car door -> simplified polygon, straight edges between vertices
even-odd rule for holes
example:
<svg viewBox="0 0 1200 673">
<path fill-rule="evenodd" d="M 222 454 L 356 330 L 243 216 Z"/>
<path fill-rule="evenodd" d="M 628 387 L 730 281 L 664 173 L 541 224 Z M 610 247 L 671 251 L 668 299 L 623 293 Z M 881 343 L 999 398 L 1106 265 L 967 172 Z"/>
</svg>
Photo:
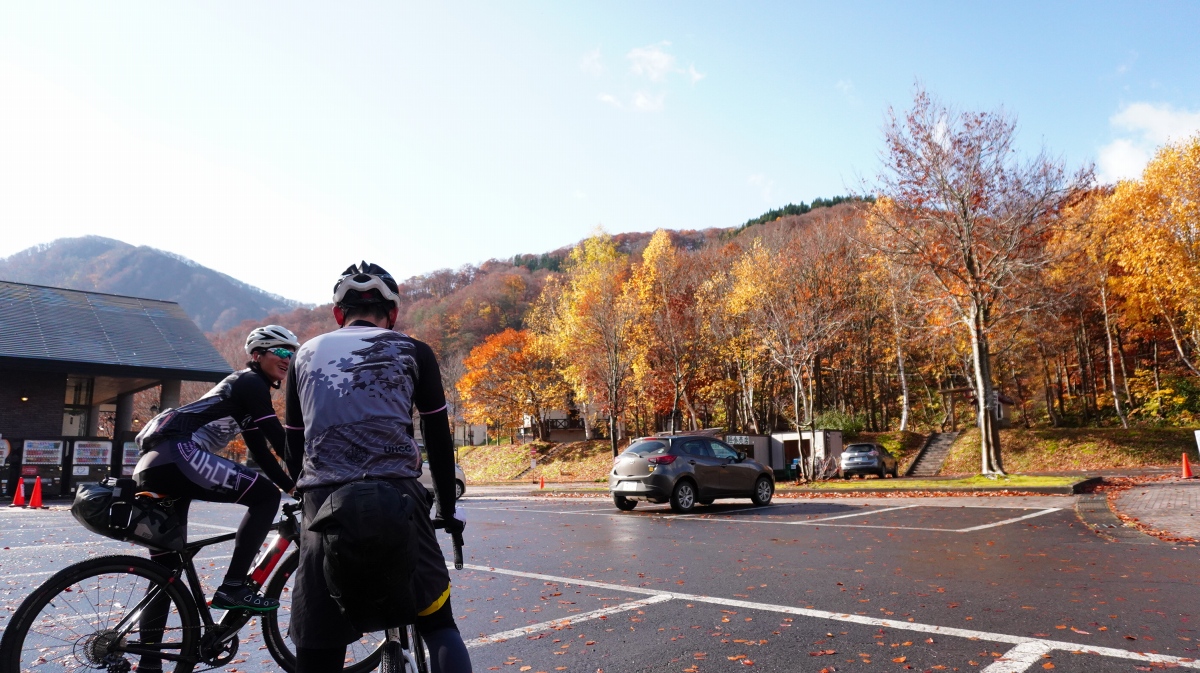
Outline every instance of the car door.
<svg viewBox="0 0 1200 673">
<path fill-rule="evenodd" d="M 738 496 L 746 496 L 752 493 L 759 471 L 757 463 L 750 461 L 738 461 L 737 451 L 717 440 L 710 440 L 710 446 L 715 457 L 724 461 L 722 472 L 723 489 L 728 494 Z"/>
<path fill-rule="evenodd" d="M 724 460 L 719 460 L 714 457 L 707 440 L 700 438 L 689 438 L 683 440 L 683 451 L 696 479 L 700 498 L 707 499 L 724 495 L 723 476 Z"/>
</svg>

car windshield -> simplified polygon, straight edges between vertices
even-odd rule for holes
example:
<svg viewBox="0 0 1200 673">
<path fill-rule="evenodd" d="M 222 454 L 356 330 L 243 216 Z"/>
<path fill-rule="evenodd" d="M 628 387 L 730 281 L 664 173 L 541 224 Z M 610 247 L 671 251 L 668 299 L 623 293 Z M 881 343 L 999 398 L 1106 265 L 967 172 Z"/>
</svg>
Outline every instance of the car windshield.
<svg viewBox="0 0 1200 673">
<path fill-rule="evenodd" d="M 646 440 L 633 443 L 625 452 L 640 455 L 660 454 L 665 453 L 669 447 L 669 443 L 658 440 Z"/>
<path fill-rule="evenodd" d="M 863 452 L 861 453 L 869 452 L 877 448 L 871 444 L 853 444 L 846 447 L 846 452 L 855 453 Z"/>
</svg>

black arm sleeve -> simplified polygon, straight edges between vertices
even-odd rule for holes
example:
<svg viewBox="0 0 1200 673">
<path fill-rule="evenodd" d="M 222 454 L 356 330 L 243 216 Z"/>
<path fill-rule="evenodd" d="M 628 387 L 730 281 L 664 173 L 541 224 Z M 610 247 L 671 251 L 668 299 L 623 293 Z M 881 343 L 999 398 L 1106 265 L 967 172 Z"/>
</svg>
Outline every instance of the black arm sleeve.
<svg viewBox="0 0 1200 673">
<path fill-rule="evenodd" d="M 416 358 L 418 365 L 418 375 L 414 391 L 413 400 L 420 417 L 420 421 L 440 516 L 447 518 L 453 516 L 455 499 L 454 450 L 447 412 L 447 406 L 441 381 L 440 369 L 433 351 L 426 343 L 416 341 Z"/>
<path fill-rule="evenodd" d="M 303 412 L 299 398 L 296 376 L 296 367 L 292 365 L 289 369 L 286 381 L 285 404 L 285 419 L 286 447 L 284 457 L 288 471 L 293 478 L 298 480 L 302 468 L 304 451 L 304 423 Z"/>
<path fill-rule="evenodd" d="M 450 431 L 447 413 L 444 408 L 432 414 L 421 414 L 420 419 L 422 432 L 426 447 L 431 475 L 438 505 L 438 513 L 441 518 L 453 517 L 455 497 L 455 482 L 453 442 Z M 444 503 L 450 503 L 448 508 Z"/>
<path fill-rule="evenodd" d="M 249 452 L 260 469 L 278 486 L 285 491 L 290 491 L 294 486 L 294 482 L 285 472 L 269 449 L 263 430 L 268 424 L 273 424 L 278 438 L 282 440 L 283 431 L 277 419 L 264 419 L 258 425 L 259 430 L 252 430 L 242 433 Z"/>
</svg>

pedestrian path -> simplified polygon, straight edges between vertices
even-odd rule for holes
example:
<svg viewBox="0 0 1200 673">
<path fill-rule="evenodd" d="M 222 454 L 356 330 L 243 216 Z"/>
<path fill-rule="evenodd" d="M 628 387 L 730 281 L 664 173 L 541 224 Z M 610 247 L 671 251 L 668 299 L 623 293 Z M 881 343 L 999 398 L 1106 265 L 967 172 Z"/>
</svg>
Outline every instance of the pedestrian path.
<svg viewBox="0 0 1200 673">
<path fill-rule="evenodd" d="M 1200 480 L 1189 480 L 1175 479 L 1136 486 L 1120 494 L 1114 504 L 1119 513 L 1136 518 L 1142 523 L 1152 528 L 1169 532 L 1176 536 L 1200 539 Z"/>
</svg>

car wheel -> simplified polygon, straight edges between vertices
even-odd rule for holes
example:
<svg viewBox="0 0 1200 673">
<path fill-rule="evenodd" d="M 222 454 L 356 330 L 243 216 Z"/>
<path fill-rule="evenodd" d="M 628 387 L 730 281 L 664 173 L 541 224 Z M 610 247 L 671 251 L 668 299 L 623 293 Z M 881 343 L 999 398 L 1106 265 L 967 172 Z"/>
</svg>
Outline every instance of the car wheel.
<svg viewBox="0 0 1200 673">
<path fill-rule="evenodd" d="M 613 499 L 615 506 L 622 511 L 631 511 L 636 507 L 637 501 L 627 498 L 623 496 L 614 494 Z"/>
<path fill-rule="evenodd" d="M 769 504 L 773 496 L 774 488 L 772 481 L 766 476 L 760 476 L 755 484 L 754 491 L 751 497 L 752 503 L 756 506 L 763 506 Z"/>
<path fill-rule="evenodd" d="M 691 511 L 694 507 L 696 503 L 696 488 L 693 482 L 687 479 L 681 479 L 676 485 L 672 493 L 670 501 L 672 510 L 678 513 L 686 513 Z"/>
<path fill-rule="evenodd" d="M 898 465 L 892 469 L 892 477 L 894 478 L 898 478 Z"/>
<path fill-rule="evenodd" d="M 455 485 L 455 499 L 458 500 L 462 498 L 465 492 L 465 483 L 456 480 Z"/>
<path fill-rule="evenodd" d="M 881 479 L 883 479 L 890 475 L 887 471 L 885 467 L 881 467 L 878 476 Z"/>
</svg>

